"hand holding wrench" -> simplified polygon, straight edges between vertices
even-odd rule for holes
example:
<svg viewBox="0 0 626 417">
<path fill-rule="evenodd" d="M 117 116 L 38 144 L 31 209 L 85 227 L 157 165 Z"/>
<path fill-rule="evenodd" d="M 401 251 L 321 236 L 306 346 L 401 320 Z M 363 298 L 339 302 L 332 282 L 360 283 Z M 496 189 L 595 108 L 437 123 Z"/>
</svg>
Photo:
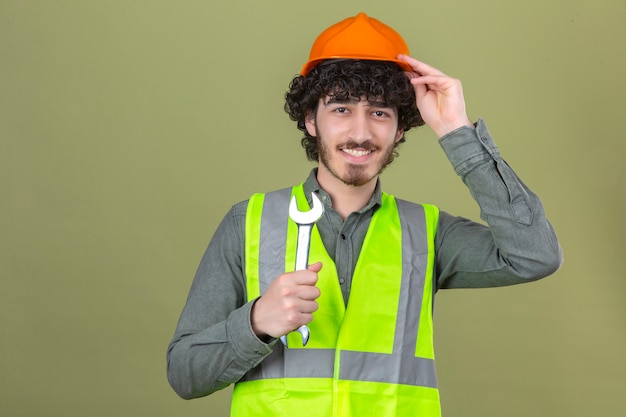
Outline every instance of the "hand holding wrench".
<svg viewBox="0 0 626 417">
<path fill-rule="evenodd" d="M 311 231 L 314 223 L 323 215 L 324 207 L 322 203 L 315 193 L 311 194 L 313 204 L 311 210 L 303 212 L 299 211 L 297 206 L 296 197 L 292 196 L 289 209 L 289 216 L 298 226 L 298 236 L 296 252 L 295 271 L 307 269 L 310 244 Z M 310 332 L 307 324 L 299 327 L 296 331 L 301 333 L 303 345 L 307 344 L 309 338 Z M 279 337 L 284 347 L 288 347 L 287 335 Z"/>
</svg>

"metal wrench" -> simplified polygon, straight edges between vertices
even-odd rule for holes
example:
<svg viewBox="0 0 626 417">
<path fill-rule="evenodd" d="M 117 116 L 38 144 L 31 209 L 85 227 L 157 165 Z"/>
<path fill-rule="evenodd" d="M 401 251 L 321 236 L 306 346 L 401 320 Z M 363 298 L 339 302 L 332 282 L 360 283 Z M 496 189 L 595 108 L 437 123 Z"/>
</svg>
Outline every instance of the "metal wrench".
<svg viewBox="0 0 626 417">
<path fill-rule="evenodd" d="M 323 215 L 324 207 L 318 196 L 314 193 L 311 194 L 313 204 L 311 209 L 305 212 L 299 211 L 295 196 L 292 197 L 289 209 L 289 216 L 298 226 L 298 236 L 296 252 L 295 271 L 307 269 L 310 244 L 311 231 L 314 223 Z M 310 331 L 307 325 L 304 325 L 295 330 L 301 334 L 303 346 L 307 344 L 310 335 Z M 279 337 L 284 347 L 288 347 L 287 335 Z"/>
</svg>

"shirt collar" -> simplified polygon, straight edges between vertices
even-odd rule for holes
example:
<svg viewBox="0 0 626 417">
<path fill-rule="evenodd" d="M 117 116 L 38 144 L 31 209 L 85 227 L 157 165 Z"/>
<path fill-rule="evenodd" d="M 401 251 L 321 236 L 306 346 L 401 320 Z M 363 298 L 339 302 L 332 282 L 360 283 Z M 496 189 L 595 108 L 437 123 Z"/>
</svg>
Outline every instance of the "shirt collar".
<svg viewBox="0 0 626 417">
<path fill-rule="evenodd" d="M 317 180 L 318 167 L 312 169 L 308 177 L 304 183 L 304 190 L 310 205 L 311 203 L 309 195 L 314 192 L 319 195 L 326 209 L 332 209 L 332 202 L 330 196 L 322 189 Z M 375 210 L 382 205 L 382 190 L 380 178 L 378 178 L 375 189 L 367 205 L 357 212 L 361 214 L 366 212 L 371 209 Z"/>
</svg>

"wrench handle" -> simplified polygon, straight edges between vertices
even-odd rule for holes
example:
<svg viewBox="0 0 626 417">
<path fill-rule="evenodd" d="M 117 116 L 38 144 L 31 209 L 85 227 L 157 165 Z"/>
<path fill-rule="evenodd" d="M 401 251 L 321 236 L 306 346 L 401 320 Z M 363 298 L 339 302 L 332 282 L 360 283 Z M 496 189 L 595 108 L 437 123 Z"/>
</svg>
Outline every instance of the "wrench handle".
<svg viewBox="0 0 626 417">
<path fill-rule="evenodd" d="M 295 270 L 298 271 L 307 269 L 309 253 L 311 232 L 313 225 L 311 224 L 307 224 L 305 225 L 298 225 L 298 236 L 296 252 Z M 306 345 L 308 341 L 310 332 L 307 324 L 299 327 L 296 331 L 302 335 L 302 339 L 303 345 Z M 282 344 L 286 347 L 288 347 L 287 336 L 285 335 L 280 338 Z"/>
<path fill-rule="evenodd" d="M 309 224 L 307 225 L 299 225 L 298 230 L 298 238 L 296 251 L 295 270 L 298 271 L 307 269 L 308 265 L 309 252 L 311 232 L 313 225 Z"/>
</svg>

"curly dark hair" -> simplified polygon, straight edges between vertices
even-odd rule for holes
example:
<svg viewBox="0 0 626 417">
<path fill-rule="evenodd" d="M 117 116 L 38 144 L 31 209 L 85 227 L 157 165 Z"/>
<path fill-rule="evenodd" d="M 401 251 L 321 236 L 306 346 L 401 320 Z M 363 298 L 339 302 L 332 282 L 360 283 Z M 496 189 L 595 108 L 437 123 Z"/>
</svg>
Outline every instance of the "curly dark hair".
<svg viewBox="0 0 626 417">
<path fill-rule="evenodd" d="M 317 142 L 317 138 L 310 135 L 305 127 L 305 118 L 309 115 L 316 114 L 320 98 L 327 96 L 331 96 L 340 101 L 365 97 L 370 103 L 383 101 L 386 106 L 397 109 L 398 117 L 398 128 L 407 131 L 413 127 L 422 126 L 424 122 L 416 106 L 414 89 L 401 68 L 392 62 L 380 61 L 343 59 L 326 61 L 310 70 L 306 76 L 298 75 L 291 81 L 289 89 L 285 95 L 286 102 L 284 108 L 292 120 L 297 122 L 297 126 L 305 135 L 300 141 L 306 152 L 308 160 L 317 161 L 319 156 Z M 401 139 L 396 143 L 396 147 L 405 141 L 404 134 Z M 397 150 L 394 150 L 394 156 L 397 156 Z"/>
</svg>

